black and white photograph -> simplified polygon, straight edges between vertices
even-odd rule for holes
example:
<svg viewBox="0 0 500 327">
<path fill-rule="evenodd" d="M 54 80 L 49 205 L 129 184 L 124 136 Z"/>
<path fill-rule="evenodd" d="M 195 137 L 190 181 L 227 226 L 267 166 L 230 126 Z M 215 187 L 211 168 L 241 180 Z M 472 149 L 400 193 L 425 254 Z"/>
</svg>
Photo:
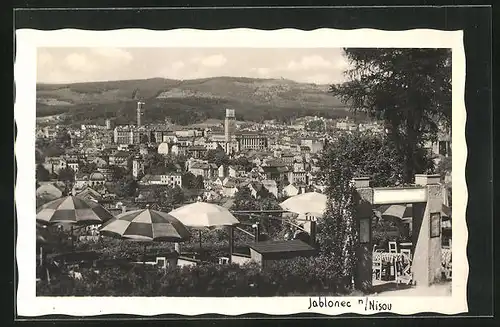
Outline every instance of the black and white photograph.
<svg viewBox="0 0 500 327">
<path fill-rule="evenodd" d="M 16 122 L 19 128 L 17 197 L 26 198 L 26 205 L 18 206 L 19 312 L 31 316 L 52 313 L 83 315 L 110 313 L 156 314 L 161 313 L 197 314 L 208 313 L 237 314 L 252 312 L 276 314 L 316 312 L 334 315 L 346 312 L 367 314 L 381 311 L 409 314 L 421 312 L 459 313 L 466 311 L 467 262 L 466 258 L 465 111 L 464 100 L 465 64 L 461 32 L 418 30 L 401 32 L 320 30 L 307 32 L 295 30 L 157 31 L 30 31 L 18 31 L 17 88 L 30 92 L 16 103 Z"/>
</svg>

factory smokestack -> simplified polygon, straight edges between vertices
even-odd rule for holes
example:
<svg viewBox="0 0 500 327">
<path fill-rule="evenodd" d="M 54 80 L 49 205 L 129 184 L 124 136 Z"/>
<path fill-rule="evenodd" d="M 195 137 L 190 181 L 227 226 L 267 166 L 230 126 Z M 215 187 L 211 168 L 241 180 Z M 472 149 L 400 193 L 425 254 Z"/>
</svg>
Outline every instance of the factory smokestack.
<svg viewBox="0 0 500 327">
<path fill-rule="evenodd" d="M 138 101 L 137 104 L 137 127 L 140 127 L 141 125 L 141 117 L 143 114 L 143 106 L 144 102 L 140 101 Z"/>
</svg>

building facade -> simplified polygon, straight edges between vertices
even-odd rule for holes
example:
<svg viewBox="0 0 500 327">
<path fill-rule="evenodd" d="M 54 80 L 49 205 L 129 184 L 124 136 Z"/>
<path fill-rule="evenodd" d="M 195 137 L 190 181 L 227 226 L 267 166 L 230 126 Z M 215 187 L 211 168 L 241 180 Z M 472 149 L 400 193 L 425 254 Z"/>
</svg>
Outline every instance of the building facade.
<svg viewBox="0 0 500 327">
<path fill-rule="evenodd" d="M 240 132 L 236 137 L 238 143 L 238 147 L 240 151 L 249 150 L 266 150 L 268 147 L 268 138 L 264 135 L 259 133 L 253 132 Z"/>
</svg>

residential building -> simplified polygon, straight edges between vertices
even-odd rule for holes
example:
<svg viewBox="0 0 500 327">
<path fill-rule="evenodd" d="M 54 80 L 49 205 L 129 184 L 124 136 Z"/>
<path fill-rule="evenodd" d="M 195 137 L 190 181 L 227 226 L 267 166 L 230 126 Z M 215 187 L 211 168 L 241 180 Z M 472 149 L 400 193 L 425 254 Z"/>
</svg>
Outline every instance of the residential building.
<svg viewBox="0 0 500 327">
<path fill-rule="evenodd" d="M 132 164 L 132 174 L 135 179 L 137 179 L 139 175 L 145 174 L 144 173 L 144 164 L 142 159 L 138 156 L 137 156 L 133 159 Z"/>
<path fill-rule="evenodd" d="M 232 165 L 228 167 L 228 173 L 229 177 L 233 177 L 235 178 L 242 177 L 246 175 L 246 172 L 244 168 L 239 166 L 232 166 Z"/>
<path fill-rule="evenodd" d="M 234 196 L 239 189 L 240 185 L 239 186 L 240 182 L 237 179 L 233 178 L 226 178 L 224 181 L 222 188 L 222 195 L 225 197 L 234 197 Z"/>
<path fill-rule="evenodd" d="M 79 170 L 79 162 L 76 160 L 68 160 L 67 163 L 67 167 L 71 168 L 76 174 Z"/>
<path fill-rule="evenodd" d="M 187 155 L 187 150 L 188 146 L 186 145 L 177 144 L 173 144 L 170 149 L 170 153 L 173 155 L 179 156 L 180 155 Z"/>
<path fill-rule="evenodd" d="M 322 151 L 324 147 L 324 142 L 316 138 L 305 138 L 301 140 L 300 146 L 305 146 L 309 148 L 309 152 L 312 153 L 318 153 Z"/>
<path fill-rule="evenodd" d="M 288 167 L 284 166 L 264 166 L 260 167 L 260 172 L 265 179 L 277 181 L 283 181 L 287 176 L 289 171 Z"/>
<path fill-rule="evenodd" d="M 98 192 L 92 188 L 88 186 L 87 186 L 80 191 L 76 192 L 74 194 L 80 198 L 91 201 L 95 201 L 99 202 L 102 198 L 102 195 Z"/>
<path fill-rule="evenodd" d="M 157 175 L 146 175 L 141 179 L 140 183 L 144 185 L 165 185 L 173 187 L 179 186 L 180 188 L 182 185 L 182 178 L 181 174 L 176 172 L 172 172 L 172 173 Z"/>
<path fill-rule="evenodd" d="M 88 184 L 90 187 L 103 186 L 106 182 L 106 177 L 100 172 L 93 172 L 89 177 Z"/>
<path fill-rule="evenodd" d="M 44 163 L 42 164 L 46 170 L 47 169 L 50 172 L 57 173 L 61 170 L 66 168 L 67 166 L 67 161 L 62 157 L 46 157 Z"/>
<path fill-rule="evenodd" d="M 203 162 L 195 162 L 191 164 L 190 164 L 187 170 L 196 176 L 201 176 L 204 178 L 211 178 L 218 172 L 218 168 L 215 164 L 211 164 Z"/>
<path fill-rule="evenodd" d="M 194 141 L 193 137 L 179 137 L 178 135 L 177 139 L 176 144 L 183 146 L 192 146 L 194 142 Z"/>
<path fill-rule="evenodd" d="M 193 146 L 195 145 L 187 147 L 186 151 L 187 155 L 193 158 L 197 158 L 196 159 L 204 157 L 204 156 L 207 151 L 207 149 L 203 146 Z"/>
<path fill-rule="evenodd" d="M 117 126 L 114 130 L 114 137 L 113 139 L 115 144 L 135 144 L 139 143 L 140 137 L 138 132 L 134 127 L 124 126 Z"/>
<path fill-rule="evenodd" d="M 130 154 L 127 152 L 123 151 L 119 151 L 113 155 L 110 155 L 109 158 L 109 165 L 116 166 L 127 167 L 127 161 Z"/>
<path fill-rule="evenodd" d="M 102 157 L 97 157 L 93 159 L 90 162 L 95 164 L 98 168 L 100 168 L 108 166 L 108 160 Z"/>
</svg>

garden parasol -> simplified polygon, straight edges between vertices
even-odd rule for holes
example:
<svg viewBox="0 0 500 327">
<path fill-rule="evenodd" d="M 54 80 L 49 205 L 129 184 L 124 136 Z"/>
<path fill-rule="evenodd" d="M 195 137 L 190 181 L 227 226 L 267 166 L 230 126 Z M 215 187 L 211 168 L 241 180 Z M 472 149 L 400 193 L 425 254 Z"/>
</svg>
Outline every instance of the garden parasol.
<svg viewBox="0 0 500 327">
<path fill-rule="evenodd" d="M 154 210 L 146 209 L 141 209 L 122 213 L 101 226 L 100 232 L 104 234 L 111 234 L 118 235 L 123 238 L 128 239 L 150 241 L 181 242 L 190 239 L 190 234 L 186 227 L 176 218 L 166 213 Z"/>
<path fill-rule="evenodd" d="M 67 196 L 48 202 L 37 209 L 36 220 L 39 223 L 44 225 L 61 224 L 70 224 L 73 232 L 73 225 L 84 226 L 101 224 L 113 218 L 113 215 L 103 207 L 97 203 L 92 201 L 87 201 L 81 198 L 73 196 Z"/>
<path fill-rule="evenodd" d="M 408 219 L 412 217 L 412 204 L 389 204 L 387 205 L 380 205 L 374 209 L 375 214 L 378 219 L 384 218 L 404 220 Z"/>
<path fill-rule="evenodd" d="M 81 198 L 74 196 L 67 196 L 49 202 L 41 206 L 37 211 L 36 220 L 40 223 L 45 225 L 50 224 L 65 223 L 79 225 L 89 225 L 102 224 L 114 217 L 113 215 L 103 207 L 97 203 L 92 201 L 87 201 Z"/>
<path fill-rule="evenodd" d="M 327 196 L 323 194 L 316 192 L 307 192 L 292 197 L 279 204 L 285 210 L 301 215 L 308 216 L 321 217 L 326 210 L 327 204 Z"/>
<path fill-rule="evenodd" d="M 151 242 L 157 241 L 172 242 L 182 242 L 190 239 L 190 234 L 186 227 L 176 218 L 166 213 L 146 208 L 122 213 L 101 226 L 100 232 L 105 235 L 117 236 L 123 239 Z"/>
<path fill-rule="evenodd" d="M 200 249 L 201 247 L 201 229 L 206 228 L 213 228 L 225 226 L 233 226 L 239 224 L 239 222 L 229 210 L 221 206 L 214 204 L 203 202 L 196 202 L 181 207 L 170 212 L 170 214 L 178 219 L 186 226 L 199 229 L 200 237 Z"/>
</svg>

